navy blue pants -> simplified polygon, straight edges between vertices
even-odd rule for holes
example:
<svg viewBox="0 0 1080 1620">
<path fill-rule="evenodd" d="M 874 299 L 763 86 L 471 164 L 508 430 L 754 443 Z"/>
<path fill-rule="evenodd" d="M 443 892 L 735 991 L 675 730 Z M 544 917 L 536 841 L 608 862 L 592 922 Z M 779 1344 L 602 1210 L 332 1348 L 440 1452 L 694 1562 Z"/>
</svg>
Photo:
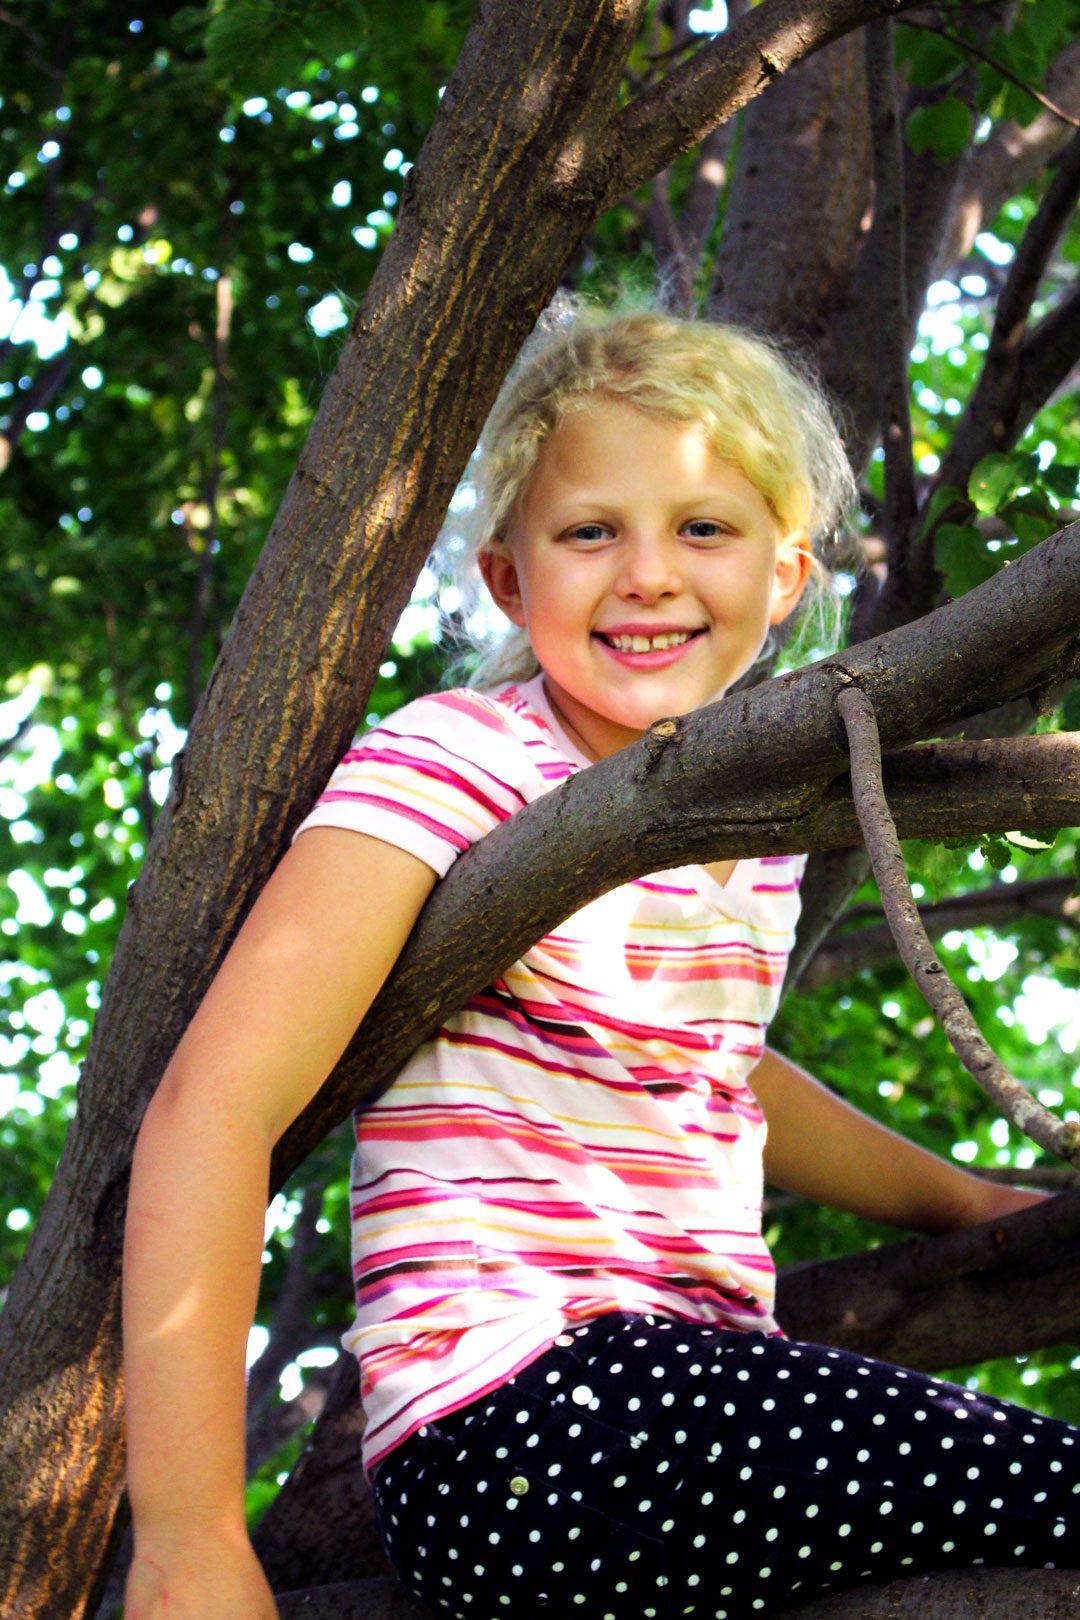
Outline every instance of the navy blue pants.
<svg viewBox="0 0 1080 1620">
<path fill-rule="evenodd" d="M 421 1430 L 386 1458 L 374 1475 L 376 1519 L 387 1552 L 403 1583 L 425 1603 L 463 1620 L 564 1620 L 580 1607 L 597 1620 L 643 1620 L 693 1615 L 723 1620 L 773 1614 L 829 1591 L 945 1567 L 1073 1566 L 1080 1539 L 1080 1429 L 914 1372 L 837 1350 L 677 1321 L 613 1313 L 570 1331 L 500 1390 Z"/>
</svg>

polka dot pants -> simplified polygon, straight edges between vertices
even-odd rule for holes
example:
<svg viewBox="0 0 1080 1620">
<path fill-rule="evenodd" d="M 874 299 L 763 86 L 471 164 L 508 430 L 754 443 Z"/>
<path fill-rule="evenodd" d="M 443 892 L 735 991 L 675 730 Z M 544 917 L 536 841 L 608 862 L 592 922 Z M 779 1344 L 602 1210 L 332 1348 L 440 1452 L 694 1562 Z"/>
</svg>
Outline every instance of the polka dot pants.
<svg viewBox="0 0 1080 1620">
<path fill-rule="evenodd" d="M 917 1373 L 823 1347 L 664 1319 L 613 1313 L 561 1335 L 552 1347 L 498 1391 L 417 1432 L 378 1467 L 374 1484 L 377 1521 L 388 1555 L 404 1583 L 429 1606 L 464 1620 L 556 1620 L 584 1609 L 598 1620 L 643 1620 L 693 1615 L 722 1620 L 767 1616 L 827 1591 L 952 1566 L 1071 1566 L 1080 1533 L 1080 1430 Z"/>
</svg>

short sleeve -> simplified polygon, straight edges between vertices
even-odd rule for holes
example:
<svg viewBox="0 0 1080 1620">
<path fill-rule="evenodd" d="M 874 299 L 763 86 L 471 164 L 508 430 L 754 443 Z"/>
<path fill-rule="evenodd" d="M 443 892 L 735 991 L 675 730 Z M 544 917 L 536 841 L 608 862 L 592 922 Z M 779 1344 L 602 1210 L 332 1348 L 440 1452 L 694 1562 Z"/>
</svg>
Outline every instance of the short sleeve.
<svg viewBox="0 0 1080 1620">
<path fill-rule="evenodd" d="M 499 705 L 484 694 L 462 689 L 417 699 L 358 740 L 341 760 L 309 815 L 300 824 L 294 837 L 315 826 L 333 826 L 358 831 L 396 846 L 424 861 L 441 877 L 464 850 L 522 807 L 528 797 L 524 785 L 529 767 L 525 748 Z"/>
</svg>

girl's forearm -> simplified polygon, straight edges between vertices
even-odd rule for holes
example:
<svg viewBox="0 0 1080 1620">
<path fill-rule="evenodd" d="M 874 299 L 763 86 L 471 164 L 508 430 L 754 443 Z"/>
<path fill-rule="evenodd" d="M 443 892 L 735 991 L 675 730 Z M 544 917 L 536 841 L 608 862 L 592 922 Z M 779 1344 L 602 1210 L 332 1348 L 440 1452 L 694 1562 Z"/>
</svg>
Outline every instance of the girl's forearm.
<svg viewBox="0 0 1080 1620">
<path fill-rule="evenodd" d="M 1007 1214 L 1039 1200 L 1042 1195 L 994 1185 L 975 1176 L 915 1144 L 857 1110 L 784 1057 L 768 1049 L 750 1078 L 769 1125 L 764 1170 L 773 1184 L 831 1206 L 911 1230 L 937 1232 L 956 1230 Z"/>
<path fill-rule="evenodd" d="M 128 1479 L 137 1535 L 205 1532 L 244 1536 L 245 1349 L 257 1298 L 270 1148 L 263 1134 L 242 1118 L 167 1076 L 144 1121 L 135 1152 L 125 1241 L 124 1340 L 127 1385 Z"/>
</svg>

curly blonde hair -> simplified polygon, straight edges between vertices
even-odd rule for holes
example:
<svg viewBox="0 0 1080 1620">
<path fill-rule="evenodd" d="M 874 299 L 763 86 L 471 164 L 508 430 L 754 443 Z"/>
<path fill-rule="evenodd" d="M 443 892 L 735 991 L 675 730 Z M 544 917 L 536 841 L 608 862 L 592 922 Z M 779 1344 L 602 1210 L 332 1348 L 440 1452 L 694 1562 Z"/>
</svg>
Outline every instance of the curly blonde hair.
<svg viewBox="0 0 1080 1620">
<path fill-rule="evenodd" d="M 568 415 L 600 399 L 628 404 L 659 418 L 701 424 L 716 455 L 737 467 L 759 489 L 785 531 L 809 534 L 815 559 L 811 585 L 797 614 L 802 622 L 811 614 L 825 640 L 836 639 L 841 606 L 831 578 L 840 556 L 840 532 L 855 498 L 855 485 L 832 412 L 816 380 L 774 342 L 734 326 L 682 319 L 651 311 L 603 312 L 564 298 L 540 322 L 502 388 L 435 546 L 433 571 L 456 584 L 461 596 L 455 622 L 468 625 L 475 613 L 481 585 L 477 559 L 493 536 L 500 534 L 530 478 L 543 444 Z M 524 630 L 514 628 L 485 638 L 468 631 L 462 639 L 481 656 L 470 679 L 478 687 L 531 678 L 540 669 Z"/>
</svg>

